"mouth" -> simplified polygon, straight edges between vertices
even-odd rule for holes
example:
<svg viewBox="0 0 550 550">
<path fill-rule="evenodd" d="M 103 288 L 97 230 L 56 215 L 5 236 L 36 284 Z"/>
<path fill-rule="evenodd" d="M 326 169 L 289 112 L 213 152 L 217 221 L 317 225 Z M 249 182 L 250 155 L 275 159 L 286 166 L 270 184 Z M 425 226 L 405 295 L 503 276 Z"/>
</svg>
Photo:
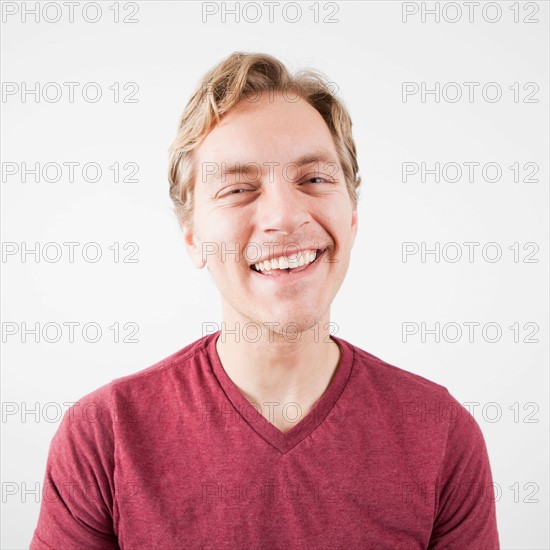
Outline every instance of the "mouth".
<svg viewBox="0 0 550 550">
<path fill-rule="evenodd" d="M 303 272 L 311 268 L 315 264 L 325 255 L 327 248 L 306 251 L 305 253 L 288 258 L 283 256 L 255 264 L 251 265 L 250 269 L 256 273 L 263 276 L 270 277 L 291 276 L 295 274 Z"/>
</svg>

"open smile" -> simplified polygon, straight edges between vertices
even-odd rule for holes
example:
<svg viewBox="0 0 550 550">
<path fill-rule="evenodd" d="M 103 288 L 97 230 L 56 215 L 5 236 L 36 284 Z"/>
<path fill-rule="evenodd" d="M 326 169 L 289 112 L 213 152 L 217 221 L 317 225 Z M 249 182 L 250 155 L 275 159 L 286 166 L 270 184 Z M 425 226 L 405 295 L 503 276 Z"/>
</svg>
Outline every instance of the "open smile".
<svg viewBox="0 0 550 550">
<path fill-rule="evenodd" d="M 319 259 L 323 257 L 327 249 L 308 250 L 304 253 L 299 254 L 289 257 L 281 256 L 252 265 L 250 268 L 254 273 L 267 278 L 292 278 L 298 274 L 308 272 L 313 270 L 319 262 Z"/>
</svg>

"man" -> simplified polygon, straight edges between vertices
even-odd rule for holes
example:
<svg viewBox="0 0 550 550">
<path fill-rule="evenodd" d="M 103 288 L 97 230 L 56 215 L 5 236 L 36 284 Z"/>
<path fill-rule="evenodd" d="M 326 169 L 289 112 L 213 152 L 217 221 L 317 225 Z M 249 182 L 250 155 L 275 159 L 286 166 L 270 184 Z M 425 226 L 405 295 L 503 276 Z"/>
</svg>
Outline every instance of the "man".
<svg viewBox="0 0 550 550">
<path fill-rule="evenodd" d="M 207 267 L 222 296 L 223 330 L 206 336 L 141 372 L 117 379 L 83 398 L 65 416 L 50 448 L 41 514 L 30 548 L 145 549 L 223 548 L 292 549 L 487 549 L 499 548 L 492 480 L 485 444 L 477 423 L 444 387 L 390 365 L 342 339 L 330 335 L 330 305 L 344 279 L 357 229 L 357 191 L 360 181 L 349 114 L 318 73 L 304 71 L 293 78 L 279 61 L 269 55 L 234 53 L 209 72 L 186 106 L 171 153 L 170 191 L 191 258 L 198 268 Z"/>
</svg>

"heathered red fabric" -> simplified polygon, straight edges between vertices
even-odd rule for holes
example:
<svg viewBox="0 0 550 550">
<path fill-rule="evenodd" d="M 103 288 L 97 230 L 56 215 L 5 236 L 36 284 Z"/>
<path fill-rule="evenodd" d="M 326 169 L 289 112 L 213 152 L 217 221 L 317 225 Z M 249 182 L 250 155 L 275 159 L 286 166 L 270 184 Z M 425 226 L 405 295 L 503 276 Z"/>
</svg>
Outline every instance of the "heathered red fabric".
<svg viewBox="0 0 550 550">
<path fill-rule="evenodd" d="M 220 332 L 202 338 L 146 370 L 115 380 L 84 397 L 67 411 L 50 445 L 39 521 L 30 546 L 31 550 L 108 549 L 141 550 L 202 549 L 450 549 L 487 550 L 499 548 L 490 466 L 483 437 L 475 420 L 442 386 L 388 364 L 340 338 L 332 337 L 340 346 L 343 354 L 331 383 L 315 407 L 284 435 L 245 399 L 223 369 L 214 345 Z M 288 407 L 287 418 L 296 415 L 296 408 Z"/>
</svg>

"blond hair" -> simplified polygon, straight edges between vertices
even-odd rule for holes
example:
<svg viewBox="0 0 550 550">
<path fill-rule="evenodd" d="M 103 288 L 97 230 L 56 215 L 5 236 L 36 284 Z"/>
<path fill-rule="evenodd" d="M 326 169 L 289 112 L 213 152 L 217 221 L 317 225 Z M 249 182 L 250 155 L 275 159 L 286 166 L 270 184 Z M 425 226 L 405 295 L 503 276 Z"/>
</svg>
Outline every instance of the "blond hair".
<svg viewBox="0 0 550 550">
<path fill-rule="evenodd" d="M 170 148 L 169 167 L 170 197 L 174 204 L 174 211 L 182 227 L 190 224 L 193 212 L 194 172 L 192 152 L 220 120 L 222 116 L 243 100 L 265 92 L 294 93 L 306 101 L 320 113 L 331 132 L 353 206 L 357 206 L 358 190 L 361 180 L 358 171 L 355 143 L 352 136 L 352 123 L 347 109 L 330 88 L 330 84 L 320 72 L 309 69 L 291 75 L 283 63 L 269 54 L 234 52 L 205 74 L 186 106 L 179 122 L 177 135 Z"/>
</svg>

